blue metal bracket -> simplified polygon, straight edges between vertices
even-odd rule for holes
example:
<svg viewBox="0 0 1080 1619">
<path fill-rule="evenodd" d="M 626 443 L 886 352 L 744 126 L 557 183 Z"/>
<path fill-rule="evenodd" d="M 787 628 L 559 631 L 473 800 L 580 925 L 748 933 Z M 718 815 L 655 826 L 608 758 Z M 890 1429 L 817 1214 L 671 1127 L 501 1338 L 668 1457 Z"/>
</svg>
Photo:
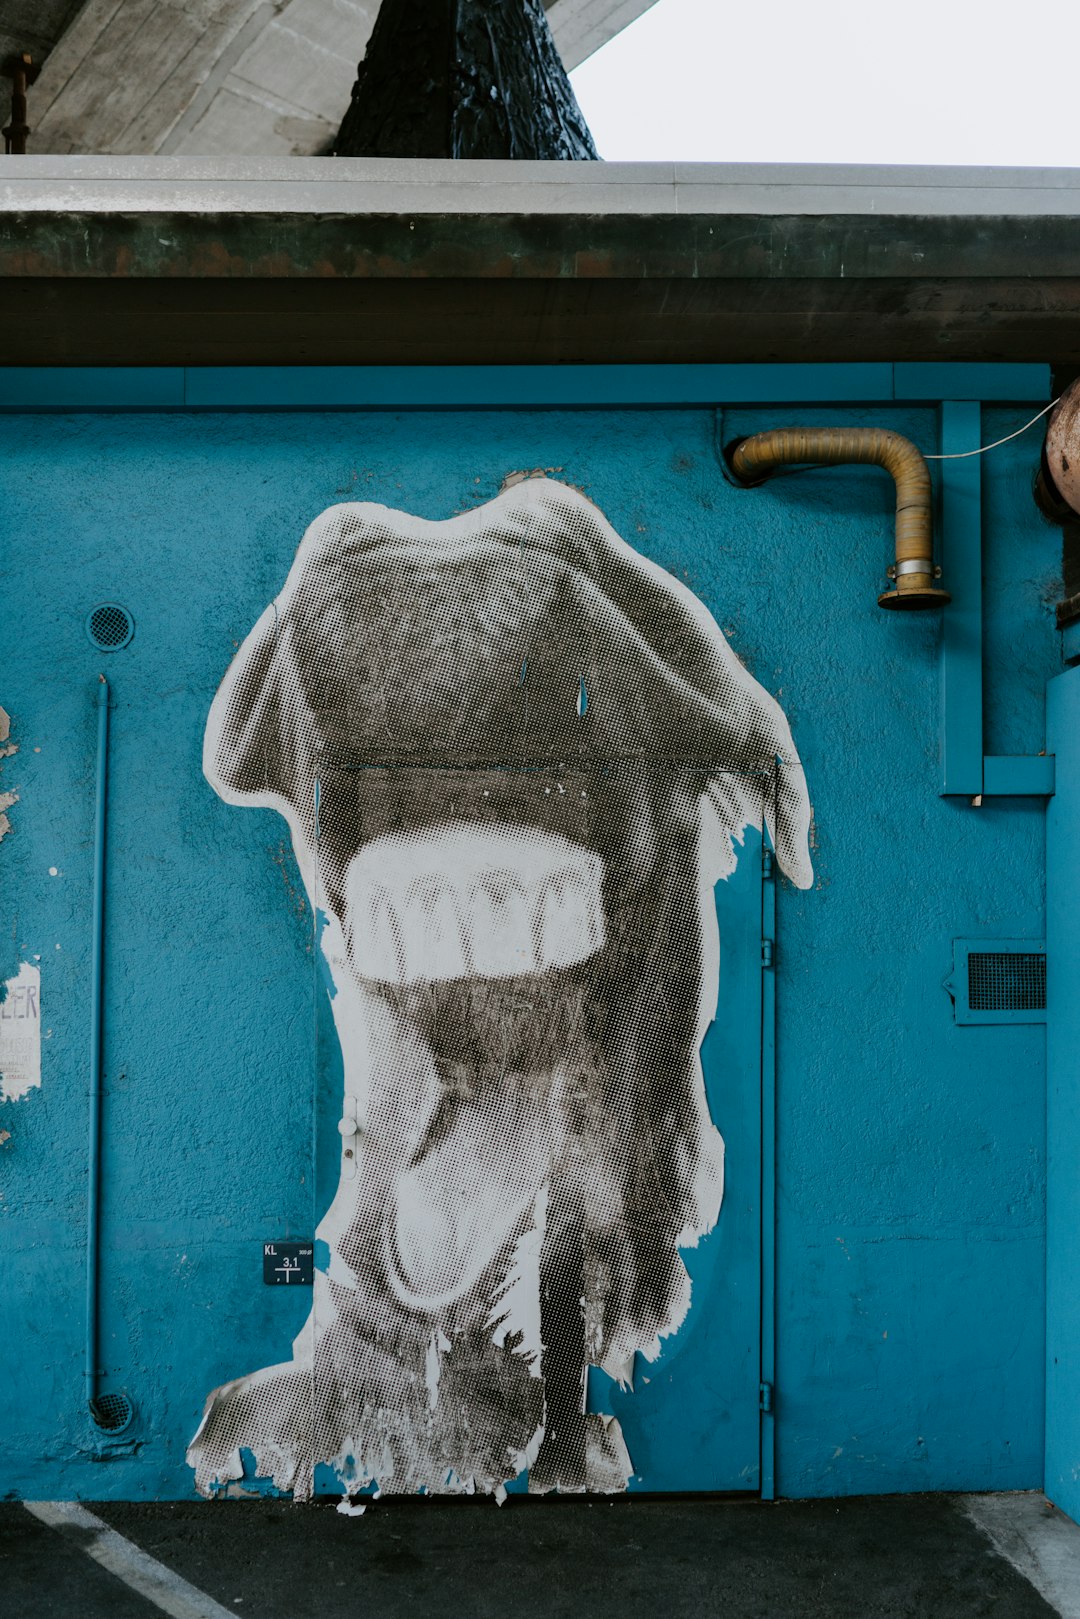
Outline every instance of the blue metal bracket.
<svg viewBox="0 0 1080 1619">
<path fill-rule="evenodd" d="M 1025 756 L 985 756 L 983 762 L 983 796 L 1024 796 L 1049 797 L 1055 794 L 1055 757 L 1051 754 Z"/>
<path fill-rule="evenodd" d="M 983 744 L 981 468 L 979 457 L 941 461 L 941 568 L 953 600 L 944 613 L 941 673 L 942 750 L 942 795 L 976 797 L 983 793 Z M 944 402 L 941 407 L 941 451 L 946 457 L 981 443 L 981 404 L 974 402 Z"/>
<path fill-rule="evenodd" d="M 942 795 L 980 800 L 989 796 L 1052 796 L 1055 789 L 1053 755 L 985 756 L 983 750 L 983 650 L 981 458 L 962 454 L 981 445 L 981 404 L 976 401 L 946 401 L 941 404 L 941 454 L 963 458 L 941 460 L 941 547 L 943 574 L 954 599 L 944 613 L 941 673 L 942 753 Z"/>
<path fill-rule="evenodd" d="M 1080 620 L 1066 626 L 1062 632 L 1062 651 L 1064 664 L 1070 667 L 1080 662 Z"/>
</svg>

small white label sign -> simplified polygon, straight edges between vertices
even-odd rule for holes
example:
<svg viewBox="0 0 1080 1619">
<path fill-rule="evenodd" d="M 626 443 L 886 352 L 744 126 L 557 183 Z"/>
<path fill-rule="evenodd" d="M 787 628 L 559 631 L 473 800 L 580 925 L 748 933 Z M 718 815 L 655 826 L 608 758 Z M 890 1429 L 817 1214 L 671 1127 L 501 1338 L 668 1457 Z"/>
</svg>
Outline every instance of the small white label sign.
<svg viewBox="0 0 1080 1619">
<path fill-rule="evenodd" d="M 0 1002 L 0 1100 L 16 1101 L 41 1084 L 40 968 L 23 962 L 16 977 L 6 981 L 4 998 Z"/>
</svg>

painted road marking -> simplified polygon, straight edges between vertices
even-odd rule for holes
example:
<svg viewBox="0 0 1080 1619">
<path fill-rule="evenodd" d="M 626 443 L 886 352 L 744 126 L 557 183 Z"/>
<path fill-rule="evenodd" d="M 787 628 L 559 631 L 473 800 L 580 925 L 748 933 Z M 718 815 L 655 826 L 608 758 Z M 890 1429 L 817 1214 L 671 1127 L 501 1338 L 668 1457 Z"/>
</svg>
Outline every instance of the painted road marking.
<svg viewBox="0 0 1080 1619">
<path fill-rule="evenodd" d="M 1014 1566 L 1059 1614 L 1062 1619 L 1080 1619 L 1080 1527 L 1038 1492 L 1002 1493 L 961 1496 L 961 1505 L 975 1524 L 988 1536 L 996 1551 Z"/>
<path fill-rule="evenodd" d="M 22 1503 L 26 1509 L 46 1525 L 62 1533 L 73 1530 L 83 1532 L 76 1543 L 93 1559 L 172 1619 L 235 1619 L 236 1609 L 226 1608 L 193 1586 L 79 1504 L 72 1502 L 27 1502 Z M 92 1531 L 93 1539 L 83 1539 L 85 1531 Z"/>
</svg>

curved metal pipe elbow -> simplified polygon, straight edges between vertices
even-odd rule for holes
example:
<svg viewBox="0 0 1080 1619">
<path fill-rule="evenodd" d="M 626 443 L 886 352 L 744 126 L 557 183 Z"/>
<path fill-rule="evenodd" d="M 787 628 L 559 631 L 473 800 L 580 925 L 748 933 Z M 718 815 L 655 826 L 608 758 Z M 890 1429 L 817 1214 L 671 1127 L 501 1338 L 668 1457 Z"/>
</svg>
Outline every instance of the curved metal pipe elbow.
<svg viewBox="0 0 1080 1619">
<path fill-rule="evenodd" d="M 877 598 L 882 608 L 914 610 L 940 608 L 951 600 L 949 593 L 936 585 L 932 543 L 932 492 L 929 471 L 923 455 L 910 440 L 894 432 L 882 429 L 784 428 L 759 433 L 734 444 L 726 454 L 734 480 L 747 486 L 759 485 L 781 466 L 859 464 L 877 465 L 890 473 L 896 485 L 896 501 L 894 587 Z"/>
</svg>

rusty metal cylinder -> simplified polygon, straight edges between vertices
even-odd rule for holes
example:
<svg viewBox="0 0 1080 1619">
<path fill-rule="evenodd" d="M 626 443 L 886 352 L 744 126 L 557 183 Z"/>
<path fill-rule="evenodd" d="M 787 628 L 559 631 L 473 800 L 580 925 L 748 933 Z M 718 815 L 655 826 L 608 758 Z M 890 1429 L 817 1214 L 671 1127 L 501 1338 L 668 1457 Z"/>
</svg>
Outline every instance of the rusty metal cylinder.
<svg viewBox="0 0 1080 1619">
<path fill-rule="evenodd" d="M 727 457 L 734 479 L 749 486 L 761 483 L 781 466 L 863 464 L 880 466 L 892 475 L 896 488 L 894 588 L 879 595 L 879 605 L 886 608 L 914 610 L 941 607 L 951 599 L 948 592 L 936 586 L 932 544 L 932 488 L 926 460 L 916 446 L 902 435 L 883 429 L 780 428 L 756 434 L 733 445 Z"/>
<path fill-rule="evenodd" d="M 1049 417 L 1041 471 L 1041 489 L 1036 486 L 1036 498 L 1044 512 L 1051 520 L 1059 523 L 1072 522 L 1080 512 L 1080 378 L 1065 390 Z"/>
<path fill-rule="evenodd" d="M 27 87 L 37 79 L 39 69 L 28 52 L 22 52 L 4 57 L 0 71 L 12 80 L 11 111 L 9 122 L 2 130 L 5 144 L 5 154 L 16 155 L 25 155 L 30 128 L 27 122 Z"/>
</svg>

